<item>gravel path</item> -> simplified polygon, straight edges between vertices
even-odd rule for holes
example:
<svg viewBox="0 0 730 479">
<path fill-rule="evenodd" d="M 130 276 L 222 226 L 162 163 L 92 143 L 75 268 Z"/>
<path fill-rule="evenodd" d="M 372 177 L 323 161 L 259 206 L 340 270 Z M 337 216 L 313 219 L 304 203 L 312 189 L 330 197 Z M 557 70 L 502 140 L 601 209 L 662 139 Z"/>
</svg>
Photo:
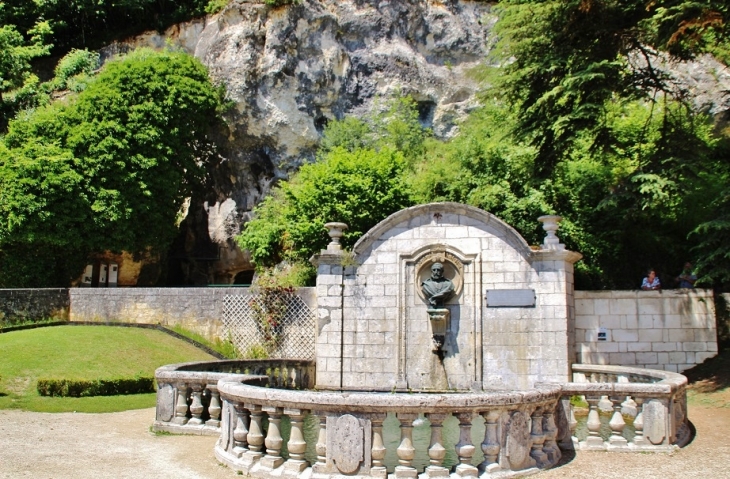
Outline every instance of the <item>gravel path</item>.
<svg viewBox="0 0 730 479">
<path fill-rule="evenodd" d="M 156 436 L 148 430 L 154 418 L 154 408 L 108 414 L 53 414 L 0 410 L 0 478 L 66 479 L 131 478 L 150 477 L 166 479 L 212 479 L 241 477 L 216 462 L 212 451 L 216 438 L 191 436 Z M 730 478 L 730 442 L 727 435 L 730 430 L 730 409 L 691 405 L 689 415 L 698 433 L 690 445 L 673 454 L 626 454 L 591 452 L 581 452 L 561 467 L 534 475 L 535 479 L 574 478 L 620 478 L 631 477 L 644 479 L 691 478 Z"/>
</svg>

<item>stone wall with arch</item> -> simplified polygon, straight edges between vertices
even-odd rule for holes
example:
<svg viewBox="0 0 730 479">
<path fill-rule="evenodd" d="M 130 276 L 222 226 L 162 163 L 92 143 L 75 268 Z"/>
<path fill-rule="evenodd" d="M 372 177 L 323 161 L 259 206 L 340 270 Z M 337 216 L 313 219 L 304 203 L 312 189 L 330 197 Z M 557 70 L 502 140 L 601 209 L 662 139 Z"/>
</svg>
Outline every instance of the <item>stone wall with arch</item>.
<svg viewBox="0 0 730 479">
<path fill-rule="evenodd" d="M 529 389 L 536 381 L 568 381 L 574 353 L 573 311 L 573 263 L 581 257 L 558 244 L 548 244 L 532 249 L 515 230 L 491 214 L 470 206 L 454 203 L 434 203 L 416 206 L 395 213 L 366 233 L 353 248 L 355 266 L 347 266 L 339 248 L 324 250 L 315 260 L 318 267 L 317 291 L 318 303 L 317 388 L 329 389 L 368 390 L 476 390 L 496 388 Z M 420 284 L 435 261 L 444 262 L 447 277 L 455 283 L 457 293 L 443 305 L 450 315 L 442 355 L 437 354 L 428 313 L 429 306 L 420 291 Z M 488 290 L 494 297 L 506 298 L 507 303 L 487 300 Z M 533 294 L 533 304 L 523 304 L 519 299 Z"/>
</svg>

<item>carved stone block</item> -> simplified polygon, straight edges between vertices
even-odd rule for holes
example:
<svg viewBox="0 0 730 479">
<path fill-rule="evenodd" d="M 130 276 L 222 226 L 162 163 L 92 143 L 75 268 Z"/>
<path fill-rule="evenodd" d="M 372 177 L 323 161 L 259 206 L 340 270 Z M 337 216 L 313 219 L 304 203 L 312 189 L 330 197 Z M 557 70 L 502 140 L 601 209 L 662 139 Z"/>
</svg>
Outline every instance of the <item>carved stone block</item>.
<svg viewBox="0 0 730 479">
<path fill-rule="evenodd" d="M 333 466 L 343 474 L 365 473 L 369 472 L 371 450 L 371 426 L 369 420 L 348 414 L 338 417 L 327 417 L 327 464 Z"/>
<path fill-rule="evenodd" d="M 645 403 L 643 409 L 644 437 L 650 442 L 655 445 L 661 444 L 664 440 L 666 436 L 667 408 L 660 400 L 653 399 Z"/>
<path fill-rule="evenodd" d="M 171 421 L 174 416 L 175 390 L 171 384 L 164 384 L 157 390 L 157 409 L 156 416 L 158 421 L 167 422 Z"/>
</svg>

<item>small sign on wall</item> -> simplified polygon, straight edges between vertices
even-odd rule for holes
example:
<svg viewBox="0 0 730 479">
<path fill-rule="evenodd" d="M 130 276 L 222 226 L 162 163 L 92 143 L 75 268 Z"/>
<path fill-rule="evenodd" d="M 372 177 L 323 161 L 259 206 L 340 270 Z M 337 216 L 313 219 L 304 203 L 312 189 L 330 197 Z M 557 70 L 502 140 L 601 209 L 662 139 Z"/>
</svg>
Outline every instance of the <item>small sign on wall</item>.
<svg viewBox="0 0 730 479">
<path fill-rule="evenodd" d="M 535 307 L 536 303 L 536 297 L 534 289 L 503 289 L 501 290 L 486 290 L 486 297 L 487 307 Z"/>
<path fill-rule="evenodd" d="M 600 341 L 607 341 L 607 329 L 605 328 L 601 327 L 598 329 L 597 340 Z"/>
</svg>

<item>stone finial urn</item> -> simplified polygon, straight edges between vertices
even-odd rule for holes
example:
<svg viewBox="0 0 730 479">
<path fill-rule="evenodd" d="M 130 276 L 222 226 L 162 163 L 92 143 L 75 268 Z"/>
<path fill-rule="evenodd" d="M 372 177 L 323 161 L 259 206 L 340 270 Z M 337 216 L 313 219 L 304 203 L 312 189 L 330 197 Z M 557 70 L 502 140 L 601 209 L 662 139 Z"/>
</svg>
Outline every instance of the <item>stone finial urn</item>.
<svg viewBox="0 0 730 479">
<path fill-rule="evenodd" d="M 562 219 L 562 217 L 557 215 L 544 215 L 537 218 L 539 222 L 543 223 L 543 229 L 547 232 L 544 242 L 543 249 L 554 250 L 563 250 L 565 247 L 560 241 L 556 234 L 556 233 L 559 228 L 559 223 Z"/>
<path fill-rule="evenodd" d="M 330 253 L 334 253 L 336 254 L 341 253 L 342 249 L 341 242 L 340 240 L 348 226 L 347 224 L 339 222 L 330 222 L 323 225 L 328 229 L 328 233 L 332 241 L 328 244 L 326 252 Z"/>
</svg>

